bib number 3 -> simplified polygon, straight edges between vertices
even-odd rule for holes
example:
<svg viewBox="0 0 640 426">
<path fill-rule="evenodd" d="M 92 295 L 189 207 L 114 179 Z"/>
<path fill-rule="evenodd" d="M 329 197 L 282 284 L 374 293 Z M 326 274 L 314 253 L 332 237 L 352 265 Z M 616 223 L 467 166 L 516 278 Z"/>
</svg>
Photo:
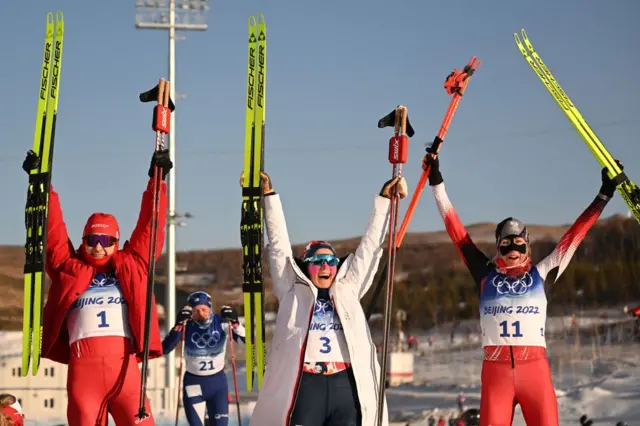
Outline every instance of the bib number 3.
<svg viewBox="0 0 640 426">
<path fill-rule="evenodd" d="M 324 354 L 330 353 L 332 348 L 331 347 L 330 343 L 331 343 L 330 339 L 326 337 L 320 337 L 320 339 L 322 343 L 322 347 L 319 351 Z"/>
</svg>

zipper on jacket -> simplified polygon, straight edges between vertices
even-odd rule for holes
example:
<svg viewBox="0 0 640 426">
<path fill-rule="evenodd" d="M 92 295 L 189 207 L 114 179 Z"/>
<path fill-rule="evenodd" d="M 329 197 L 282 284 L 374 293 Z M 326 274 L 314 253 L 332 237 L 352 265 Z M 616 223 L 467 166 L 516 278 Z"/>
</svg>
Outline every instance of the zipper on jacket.
<svg viewBox="0 0 640 426">
<path fill-rule="evenodd" d="M 302 373 L 302 371 L 306 350 L 310 326 L 312 319 L 315 306 L 315 300 L 309 311 L 307 331 L 303 345 L 301 349 L 299 360 L 298 373 L 296 381 L 293 399 L 288 411 L 287 417 L 287 421 L 286 426 L 290 426 L 292 416 L 297 400 Z"/>
<path fill-rule="evenodd" d="M 76 358 L 81 358 L 81 354 L 79 342 L 78 340 L 76 343 L 77 352 L 76 356 L 78 357 Z"/>
</svg>

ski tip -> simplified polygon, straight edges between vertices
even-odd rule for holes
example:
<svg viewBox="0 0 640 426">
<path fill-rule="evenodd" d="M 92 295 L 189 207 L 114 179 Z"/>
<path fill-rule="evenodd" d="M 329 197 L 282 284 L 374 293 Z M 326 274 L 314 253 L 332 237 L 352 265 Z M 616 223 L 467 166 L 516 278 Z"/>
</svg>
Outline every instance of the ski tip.
<svg viewBox="0 0 640 426">
<path fill-rule="evenodd" d="M 261 12 L 259 13 L 258 14 L 258 23 L 261 24 L 266 24 L 266 21 L 263 14 Z"/>
<path fill-rule="evenodd" d="M 53 24 L 54 22 L 54 16 L 52 12 L 48 12 L 46 16 L 47 25 L 48 24 Z"/>
<path fill-rule="evenodd" d="M 255 27 L 257 24 L 256 17 L 254 15 L 250 15 L 252 16 L 249 16 L 248 21 L 249 27 Z"/>
<path fill-rule="evenodd" d="M 56 13 L 56 21 L 58 22 L 62 22 L 64 19 L 63 12 L 59 10 Z"/>
</svg>

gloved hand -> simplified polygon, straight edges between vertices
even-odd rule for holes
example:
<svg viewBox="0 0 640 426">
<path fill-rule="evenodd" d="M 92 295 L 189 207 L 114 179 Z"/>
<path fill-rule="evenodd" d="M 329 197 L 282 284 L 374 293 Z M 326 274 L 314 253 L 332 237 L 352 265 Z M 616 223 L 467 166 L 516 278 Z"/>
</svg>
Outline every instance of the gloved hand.
<svg viewBox="0 0 640 426">
<path fill-rule="evenodd" d="M 190 306 L 186 306 L 182 308 L 182 310 L 177 314 L 176 325 L 176 326 L 181 325 L 185 322 L 192 318 L 192 309 Z"/>
<path fill-rule="evenodd" d="M 29 150 L 24 161 L 23 160 L 22 169 L 28 174 L 29 174 L 31 170 L 38 168 L 40 165 L 40 159 L 37 155 L 33 150 Z"/>
<path fill-rule="evenodd" d="M 443 178 L 439 168 L 439 158 L 429 147 L 425 156 L 423 160 L 422 167 L 425 171 L 430 165 L 429 182 L 429 186 L 435 186 L 443 182 Z"/>
<path fill-rule="evenodd" d="M 602 185 L 599 191 L 602 194 L 610 198 L 612 198 L 616 190 L 616 184 L 609 178 L 606 167 L 601 170 L 602 181 Z M 615 161 L 619 168 L 620 168 L 623 172 L 624 168 L 620 161 L 616 160 Z"/>
<path fill-rule="evenodd" d="M 228 321 L 232 322 L 233 325 L 239 324 L 238 315 L 237 313 L 232 307 L 228 306 L 222 306 L 221 308 L 220 317 L 221 317 L 223 321 Z"/>
<path fill-rule="evenodd" d="M 150 167 L 148 173 L 149 177 L 153 177 L 154 167 L 157 166 L 161 168 L 162 176 L 162 180 L 165 180 L 166 176 L 173 167 L 173 164 L 169 157 L 169 153 L 168 149 L 158 151 L 154 151 L 151 161 Z"/>
<path fill-rule="evenodd" d="M 272 185 L 271 180 L 269 175 L 263 172 L 260 173 L 261 177 L 261 182 L 262 190 L 264 195 L 268 195 L 274 193 L 276 193 L 275 192 Z M 240 181 L 240 186 L 243 187 L 244 183 L 244 172 L 245 171 L 241 172 Z"/>
<path fill-rule="evenodd" d="M 401 199 L 405 198 L 408 193 L 407 185 L 406 181 L 404 177 L 399 178 L 398 176 L 387 181 L 383 186 L 379 194 L 380 196 L 391 199 L 391 194 L 394 187 L 397 187 L 397 192 L 400 198 Z"/>
</svg>

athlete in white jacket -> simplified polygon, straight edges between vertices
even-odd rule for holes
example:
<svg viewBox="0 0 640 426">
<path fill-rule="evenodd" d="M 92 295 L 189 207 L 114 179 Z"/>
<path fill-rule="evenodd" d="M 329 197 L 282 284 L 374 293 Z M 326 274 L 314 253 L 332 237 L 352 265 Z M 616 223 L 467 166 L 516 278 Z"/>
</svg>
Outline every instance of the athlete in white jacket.
<svg viewBox="0 0 640 426">
<path fill-rule="evenodd" d="M 269 258 L 274 292 L 279 301 L 275 332 L 271 345 L 263 385 L 251 418 L 250 426 L 375 426 L 378 409 L 384 409 L 383 426 L 388 424 L 387 406 L 377 407 L 380 369 L 368 326 L 360 301 L 371 285 L 383 251 L 382 245 L 387 233 L 391 191 L 396 185 L 401 198 L 407 197 L 406 180 L 395 178 L 385 183 L 380 194 L 375 196 L 373 213 L 361 242 L 355 253 L 340 259 L 331 245 L 324 241 L 313 241 L 306 246 L 301 258 L 294 258 L 279 195 L 274 192 L 268 175 L 262 174 Z"/>
</svg>

